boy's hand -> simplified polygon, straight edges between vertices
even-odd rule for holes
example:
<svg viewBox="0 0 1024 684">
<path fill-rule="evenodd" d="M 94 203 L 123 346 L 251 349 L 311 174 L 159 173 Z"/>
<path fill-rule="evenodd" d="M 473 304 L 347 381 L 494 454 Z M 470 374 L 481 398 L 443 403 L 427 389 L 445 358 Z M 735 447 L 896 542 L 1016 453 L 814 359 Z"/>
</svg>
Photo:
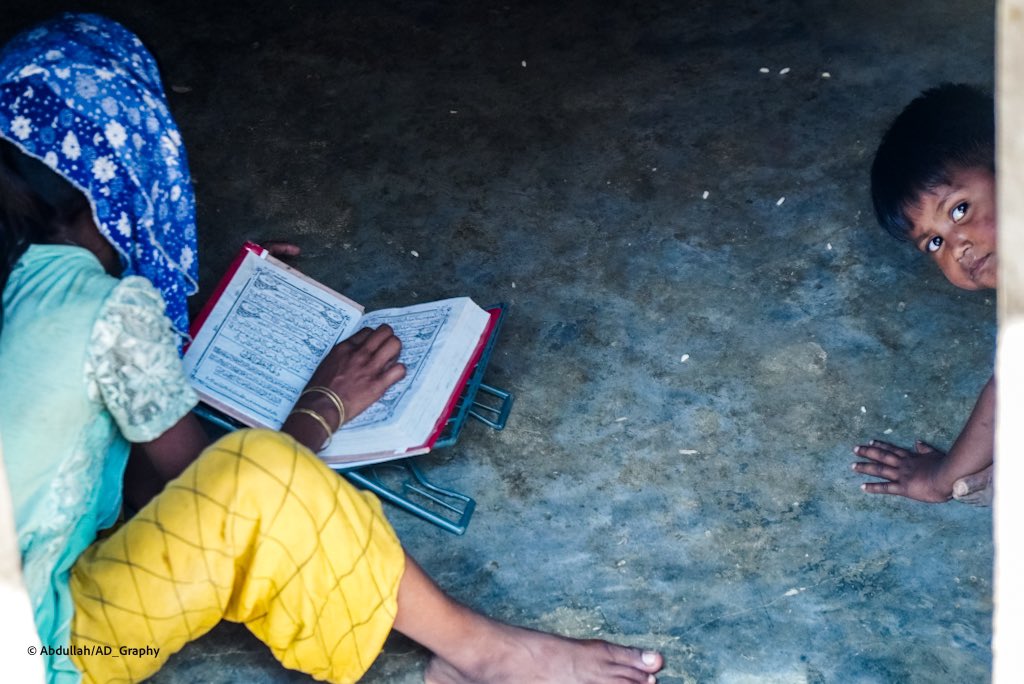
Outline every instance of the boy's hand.
<svg viewBox="0 0 1024 684">
<path fill-rule="evenodd" d="M 913 452 L 885 442 L 873 441 L 866 445 L 860 445 L 854 448 L 855 455 L 868 460 L 854 463 L 851 468 L 858 473 L 887 480 L 883 482 L 873 482 L 862 484 L 862 489 L 867 493 L 900 495 L 923 502 L 939 503 L 948 501 L 952 496 L 952 484 L 943 483 L 946 454 L 925 443 L 918 441 Z"/>
</svg>

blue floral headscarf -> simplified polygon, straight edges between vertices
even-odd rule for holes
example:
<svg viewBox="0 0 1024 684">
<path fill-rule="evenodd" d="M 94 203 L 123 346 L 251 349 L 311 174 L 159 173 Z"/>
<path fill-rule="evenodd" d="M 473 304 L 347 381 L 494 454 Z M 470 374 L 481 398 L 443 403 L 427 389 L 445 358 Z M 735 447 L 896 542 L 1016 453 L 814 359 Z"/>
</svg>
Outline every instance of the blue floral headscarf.
<svg viewBox="0 0 1024 684">
<path fill-rule="evenodd" d="M 0 52 L 0 134 L 30 156 L 41 160 L 86 194 L 91 204 L 96 224 L 120 254 L 124 275 L 140 275 L 149 279 L 163 295 L 170 320 L 184 340 L 188 332 L 187 297 L 197 290 L 195 202 L 185 154 L 178 130 L 169 110 L 155 61 L 137 37 L 116 22 L 97 15 L 67 14 L 14 37 Z"/>
</svg>

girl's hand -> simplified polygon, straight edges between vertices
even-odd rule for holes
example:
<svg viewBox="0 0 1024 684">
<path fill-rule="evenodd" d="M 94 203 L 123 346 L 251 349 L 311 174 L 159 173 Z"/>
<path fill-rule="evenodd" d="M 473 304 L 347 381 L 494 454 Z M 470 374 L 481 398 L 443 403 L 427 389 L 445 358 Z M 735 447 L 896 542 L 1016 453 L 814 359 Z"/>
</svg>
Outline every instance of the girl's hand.
<svg viewBox="0 0 1024 684">
<path fill-rule="evenodd" d="M 375 330 L 364 328 L 333 348 L 328 354 L 310 379 L 308 386 L 325 386 L 333 390 L 341 400 L 345 410 L 345 422 L 355 417 L 380 398 L 388 388 L 403 378 L 406 372 L 405 366 L 397 362 L 401 349 L 401 343 L 389 325 L 383 325 Z"/>
<path fill-rule="evenodd" d="M 321 363 L 309 381 L 307 387 L 328 387 L 336 393 L 344 408 L 344 421 L 341 420 L 332 399 L 319 392 L 309 392 L 300 397 L 295 407 L 308 409 L 323 417 L 331 431 L 336 431 L 342 422 L 348 422 L 380 398 L 386 390 L 405 376 L 405 366 L 397 362 L 401 349 L 401 343 L 390 326 L 383 325 L 375 330 L 364 328 L 332 349 Z M 323 428 L 311 417 L 301 412 L 291 414 L 282 427 L 282 431 L 290 434 L 313 451 L 317 451 L 328 441 Z"/>
<path fill-rule="evenodd" d="M 284 259 L 296 257 L 301 253 L 301 249 L 298 245 L 286 241 L 272 240 L 261 242 L 258 243 L 272 256 L 279 259 Z"/>
</svg>

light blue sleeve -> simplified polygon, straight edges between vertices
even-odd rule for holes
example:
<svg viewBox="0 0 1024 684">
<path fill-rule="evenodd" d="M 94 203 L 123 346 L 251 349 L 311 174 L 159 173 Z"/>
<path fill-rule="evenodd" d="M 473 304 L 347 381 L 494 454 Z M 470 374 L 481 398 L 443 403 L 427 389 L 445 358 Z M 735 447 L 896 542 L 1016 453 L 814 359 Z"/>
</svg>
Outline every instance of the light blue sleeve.
<svg viewBox="0 0 1024 684">
<path fill-rule="evenodd" d="M 144 277 L 126 277 L 120 281 L 107 300 L 94 326 L 87 353 L 86 372 L 91 392 L 104 404 L 126 439 L 131 442 L 148 442 L 163 434 L 196 405 L 198 398 L 186 379 L 178 351 L 178 338 L 165 314 L 164 303 L 159 293 Z"/>
</svg>

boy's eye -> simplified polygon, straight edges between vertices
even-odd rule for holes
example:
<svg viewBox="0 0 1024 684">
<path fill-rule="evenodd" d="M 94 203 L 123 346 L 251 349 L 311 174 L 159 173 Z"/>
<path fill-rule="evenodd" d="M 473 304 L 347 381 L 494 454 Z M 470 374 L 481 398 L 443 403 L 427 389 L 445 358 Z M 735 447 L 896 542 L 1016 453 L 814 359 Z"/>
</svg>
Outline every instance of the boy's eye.
<svg viewBox="0 0 1024 684">
<path fill-rule="evenodd" d="M 927 251 L 931 253 L 936 252 L 940 248 L 943 243 L 943 238 L 939 236 L 935 236 L 929 240 L 926 247 Z"/>
<path fill-rule="evenodd" d="M 968 208 L 968 203 L 964 202 L 953 208 L 951 212 L 951 217 L 954 222 L 958 222 L 963 219 L 965 215 Z"/>
</svg>

